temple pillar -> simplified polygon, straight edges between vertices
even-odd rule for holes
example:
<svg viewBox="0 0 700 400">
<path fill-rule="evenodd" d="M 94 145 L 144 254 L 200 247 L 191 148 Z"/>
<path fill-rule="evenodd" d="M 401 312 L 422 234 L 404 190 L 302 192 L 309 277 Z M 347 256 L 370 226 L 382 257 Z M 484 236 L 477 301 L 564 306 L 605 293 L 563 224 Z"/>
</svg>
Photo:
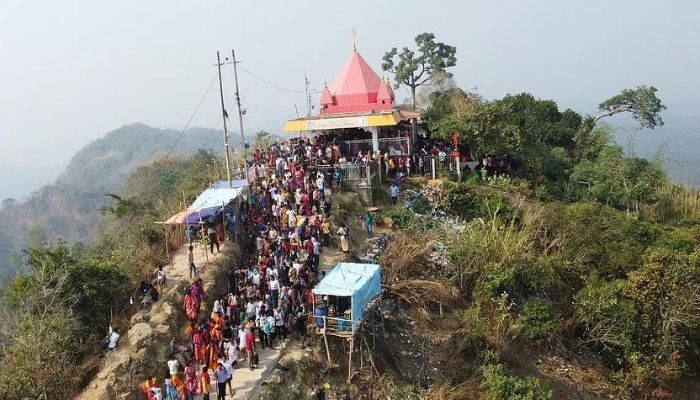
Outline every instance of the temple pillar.
<svg viewBox="0 0 700 400">
<path fill-rule="evenodd" d="M 372 144 L 373 152 L 375 153 L 379 151 L 379 141 L 378 143 L 379 135 L 379 127 L 372 127 L 370 128 L 372 135 Z"/>
</svg>

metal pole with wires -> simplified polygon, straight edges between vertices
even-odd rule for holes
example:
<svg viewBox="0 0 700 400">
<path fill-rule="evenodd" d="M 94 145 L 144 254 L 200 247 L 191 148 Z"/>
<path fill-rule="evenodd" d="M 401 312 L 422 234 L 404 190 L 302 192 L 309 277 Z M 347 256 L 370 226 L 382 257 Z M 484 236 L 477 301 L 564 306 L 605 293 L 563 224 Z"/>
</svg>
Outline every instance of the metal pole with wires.
<svg viewBox="0 0 700 400">
<path fill-rule="evenodd" d="M 235 97 L 238 110 L 239 121 L 239 125 L 241 137 L 241 145 L 243 148 L 244 172 L 247 184 L 250 189 L 250 184 L 247 161 L 246 152 L 245 136 L 244 132 L 243 121 L 243 114 L 241 106 L 239 88 L 237 73 L 237 63 L 235 54 L 235 50 L 232 49 L 232 57 L 234 73 L 235 85 Z"/>
<path fill-rule="evenodd" d="M 232 187 L 232 179 L 231 174 L 230 159 L 228 138 L 227 125 L 226 121 L 228 117 L 228 115 L 225 109 L 223 89 L 221 73 L 221 64 L 219 51 L 217 51 L 217 63 L 219 83 L 222 114 L 223 124 L 223 134 L 227 177 L 229 185 L 229 187 Z"/>
</svg>

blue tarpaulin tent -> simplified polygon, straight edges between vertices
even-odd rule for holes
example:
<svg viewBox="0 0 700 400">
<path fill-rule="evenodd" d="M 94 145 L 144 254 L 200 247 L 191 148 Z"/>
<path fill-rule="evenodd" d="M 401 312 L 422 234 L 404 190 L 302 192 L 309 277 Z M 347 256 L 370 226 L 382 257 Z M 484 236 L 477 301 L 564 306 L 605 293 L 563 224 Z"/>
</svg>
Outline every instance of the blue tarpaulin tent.
<svg viewBox="0 0 700 400">
<path fill-rule="evenodd" d="M 210 218 L 218 213 L 221 208 L 232 200 L 240 196 L 247 186 L 246 180 L 234 180 L 230 186 L 228 181 L 221 181 L 214 184 L 199 195 L 192 204 L 185 210 L 173 216 L 165 222 L 166 225 L 173 224 L 197 224 Z"/>
<path fill-rule="evenodd" d="M 379 265 L 375 264 L 368 264 L 340 262 L 332 269 L 328 273 L 318 285 L 313 289 L 313 293 L 317 295 L 326 295 L 342 297 L 351 297 L 351 321 L 359 321 L 363 319 L 367 312 L 368 303 L 381 293 L 381 269 Z M 353 322 L 353 330 L 356 326 L 356 322 Z"/>
<path fill-rule="evenodd" d="M 237 180 L 232 182 L 231 187 L 229 187 L 228 181 L 222 181 L 214 184 L 199 195 L 188 209 L 195 210 L 204 210 L 210 208 L 221 207 L 233 199 L 238 197 L 242 193 L 246 186 L 246 180 Z"/>
</svg>

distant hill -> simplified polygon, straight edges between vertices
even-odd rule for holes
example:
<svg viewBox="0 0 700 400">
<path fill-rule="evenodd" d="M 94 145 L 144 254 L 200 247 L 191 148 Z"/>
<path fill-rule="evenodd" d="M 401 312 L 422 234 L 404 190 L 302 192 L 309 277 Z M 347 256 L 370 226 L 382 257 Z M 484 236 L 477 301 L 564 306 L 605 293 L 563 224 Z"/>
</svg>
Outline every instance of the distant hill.
<svg viewBox="0 0 700 400">
<path fill-rule="evenodd" d="M 10 199 L 3 201 L 0 212 L 0 277 L 11 275 L 14 267 L 10 261 L 13 253 L 18 255 L 31 238 L 44 235 L 49 242 L 61 239 L 71 243 L 80 242 L 89 243 L 103 218 L 98 209 L 109 201 L 105 193 L 120 192 L 128 177 L 139 167 L 167 154 L 180 134 L 178 130 L 154 128 L 138 123 L 121 127 L 88 144 L 78 151 L 55 183 L 38 189 L 25 200 L 17 201 Z M 219 132 L 201 128 L 191 128 L 184 133 L 173 150 L 173 156 L 192 154 L 199 149 L 220 150 Z"/>
</svg>

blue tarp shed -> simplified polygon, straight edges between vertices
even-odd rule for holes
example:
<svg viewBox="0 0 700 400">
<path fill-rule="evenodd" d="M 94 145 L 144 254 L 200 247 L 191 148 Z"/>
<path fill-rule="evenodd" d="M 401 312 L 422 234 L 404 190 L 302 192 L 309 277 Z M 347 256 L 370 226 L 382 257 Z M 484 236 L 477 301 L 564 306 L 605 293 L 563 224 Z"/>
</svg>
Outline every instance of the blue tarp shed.
<svg viewBox="0 0 700 400">
<path fill-rule="evenodd" d="M 362 320 L 366 316 L 368 304 L 370 301 L 381 294 L 381 267 L 377 264 L 368 264 L 340 262 L 332 269 L 327 274 L 325 278 L 312 290 L 315 295 L 347 296 L 351 297 L 351 319 L 354 321 Z M 354 328 L 357 323 L 353 323 Z"/>
<path fill-rule="evenodd" d="M 240 196 L 247 186 L 246 179 L 241 180 L 234 180 L 230 186 L 228 181 L 221 181 L 214 184 L 200 194 L 190 206 L 185 210 L 175 215 L 166 221 L 165 224 L 197 224 L 201 221 L 205 221 L 215 215 L 227 204 L 232 200 Z"/>
<path fill-rule="evenodd" d="M 188 209 L 193 210 L 203 210 L 211 208 L 220 208 L 233 199 L 238 197 L 242 193 L 246 186 L 246 180 L 237 180 L 232 182 L 231 188 L 229 186 L 228 181 L 222 181 L 214 184 L 199 195 Z"/>
</svg>

